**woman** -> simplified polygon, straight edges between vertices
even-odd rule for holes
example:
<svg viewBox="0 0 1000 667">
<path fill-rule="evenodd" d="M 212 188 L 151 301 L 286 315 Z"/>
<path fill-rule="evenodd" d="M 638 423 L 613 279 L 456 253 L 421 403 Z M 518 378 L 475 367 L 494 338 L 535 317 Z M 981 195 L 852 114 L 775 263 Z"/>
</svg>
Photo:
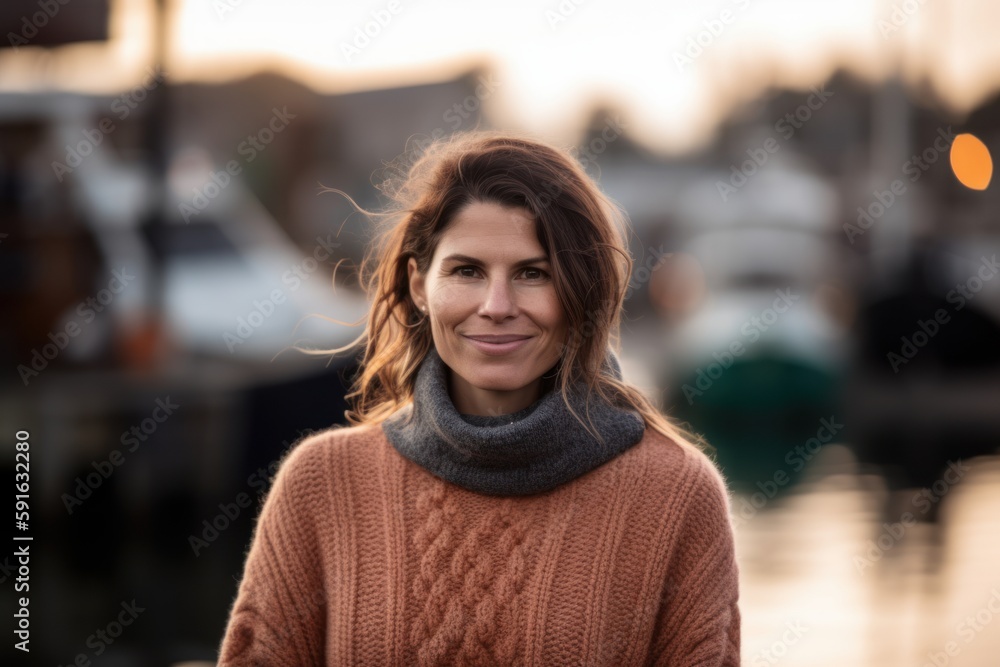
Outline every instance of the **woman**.
<svg viewBox="0 0 1000 667">
<path fill-rule="evenodd" d="M 347 426 L 331 428 L 298 441 L 285 456 L 262 508 L 221 648 L 220 665 L 739 665 L 738 575 L 725 481 L 695 436 L 670 423 L 633 387 L 624 383 L 616 352 L 621 311 L 632 264 L 619 231 L 625 219 L 567 152 L 511 134 L 476 131 L 436 143 L 403 173 L 401 186 L 382 188 L 396 203 L 378 244 L 372 276 L 362 279 L 373 304 L 365 331 L 366 349 Z"/>
</svg>

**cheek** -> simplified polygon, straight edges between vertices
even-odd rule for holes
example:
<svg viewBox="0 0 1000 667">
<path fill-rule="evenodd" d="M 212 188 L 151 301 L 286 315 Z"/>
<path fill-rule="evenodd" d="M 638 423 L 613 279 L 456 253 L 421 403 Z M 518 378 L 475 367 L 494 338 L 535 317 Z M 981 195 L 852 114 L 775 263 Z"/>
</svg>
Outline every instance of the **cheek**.
<svg viewBox="0 0 1000 667">
<path fill-rule="evenodd" d="M 458 285 L 441 284 L 429 290 L 429 301 L 433 312 L 441 321 L 463 316 L 461 311 L 472 303 L 470 295 Z"/>
<path fill-rule="evenodd" d="M 561 328 L 566 326 L 566 320 L 562 311 L 562 307 L 554 290 L 546 296 L 541 314 L 544 316 L 546 322 L 553 328 Z"/>
</svg>

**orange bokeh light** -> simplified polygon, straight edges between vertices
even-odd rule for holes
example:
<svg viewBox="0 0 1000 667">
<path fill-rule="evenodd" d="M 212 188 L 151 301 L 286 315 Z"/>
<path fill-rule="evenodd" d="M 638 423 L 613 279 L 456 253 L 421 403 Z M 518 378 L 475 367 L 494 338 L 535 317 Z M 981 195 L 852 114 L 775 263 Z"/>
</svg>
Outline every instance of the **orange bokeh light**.
<svg viewBox="0 0 1000 667">
<path fill-rule="evenodd" d="M 987 187 L 991 179 L 993 167 L 990 152 L 983 142 L 971 134 L 965 133 L 957 136 L 952 144 L 950 154 L 950 161 L 953 171 L 960 182 L 970 189 L 983 190 Z"/>
</svg>

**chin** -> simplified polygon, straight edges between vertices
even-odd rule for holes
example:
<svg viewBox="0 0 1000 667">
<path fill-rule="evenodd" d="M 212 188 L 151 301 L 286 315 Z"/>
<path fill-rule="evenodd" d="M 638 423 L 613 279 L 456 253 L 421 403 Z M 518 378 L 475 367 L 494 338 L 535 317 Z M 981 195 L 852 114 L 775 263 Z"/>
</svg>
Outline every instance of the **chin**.
<svg viewBox="0 0 1000 667">
<path fill-rule="evenodd" d="M 467 383 L 481 390 L 498 391 L 512 391 L 520 389 L 529 384 L 533 378 L 524 377 L 523 373 L 513 370 L 498 368 L 491 370 L 477 359 L 467 364 L 465 369 L 461 368 L 453 371 L 458 373 Z M 468 372 L 462 372 L 468 368 Z"/>
<path fill-rule="evenodd" d="M 482 390 L 497 391 L 513 391 L 521 389 L 531 382 L 530 380 L 518 377 L 513 378 L 505 374 L 496 375 L 480 372 L 476 372 L 471 377 L 466 376 L 468 383 L 477 388 Z"/>
</svg>

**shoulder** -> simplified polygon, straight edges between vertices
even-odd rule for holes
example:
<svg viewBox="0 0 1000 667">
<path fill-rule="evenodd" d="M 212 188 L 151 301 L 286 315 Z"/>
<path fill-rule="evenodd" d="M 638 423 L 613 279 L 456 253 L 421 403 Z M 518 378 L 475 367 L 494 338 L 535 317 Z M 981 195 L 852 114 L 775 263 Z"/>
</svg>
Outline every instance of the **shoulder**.
<svg viewBox="0 0 1000 667">
<path fill-rule="evenodd" d="M 682 516 L 689 520 L 728 520 L 731 507 L 731 497 L 725 477 L 715 460 L 706 453 L 692 445 L 678 441 L 648 427 L 635 449 L 645 473 L 643 483 L 651 491 L 661 496 L 670 513 L 678 517 Z"/>
<path fill-rule="evenodd" d="M 732 518 L 730 494 L 724 476 L 716 462 L 704 451 L 648 429 L 638 446 L 644 447 L 637 469 L 642 469 L 638 507 L 646 520 L 655 522 L 660 539 L 656 542 L 667 553 L 677 578 L 682 579 L 692 573 L 707 568 L 720 572 L 731 570 L 735 552 L 735 526 Z"/>
<path fill-rule="evenodd" d="M 274 486 L 278 487 L 279 483 L 290 489 L 300 490 L 309 487 L 314 488 L 320 486 L 316 482 L 327 476 L 332 466 L 341 458 L 375 440 L 379 425 L 368 424 L 357 426 L 336 425 L 303 436 L 289 447 L 282 456 L 274 480 Z"/>
</svg>

